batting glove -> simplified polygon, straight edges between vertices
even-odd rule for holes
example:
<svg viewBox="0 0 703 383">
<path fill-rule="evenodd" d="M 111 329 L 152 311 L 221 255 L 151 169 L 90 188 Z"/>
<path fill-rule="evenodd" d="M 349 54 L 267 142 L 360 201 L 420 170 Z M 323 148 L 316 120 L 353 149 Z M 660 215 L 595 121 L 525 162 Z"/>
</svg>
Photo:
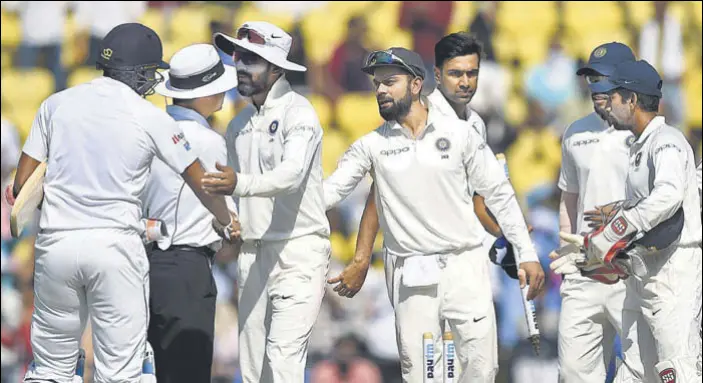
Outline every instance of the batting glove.
<svg viewBox="0 0 703 383">
<path fill-rule="evenodd" d="M 579 273 L 579 270 L 577 263 L 585 263 L 585 255 L 581 250 L 581 246 L 571 243 L 551 252 L 549 256 L 551 260 L 550 269 L 556 274 L 562 275 Z"/>
</svg>

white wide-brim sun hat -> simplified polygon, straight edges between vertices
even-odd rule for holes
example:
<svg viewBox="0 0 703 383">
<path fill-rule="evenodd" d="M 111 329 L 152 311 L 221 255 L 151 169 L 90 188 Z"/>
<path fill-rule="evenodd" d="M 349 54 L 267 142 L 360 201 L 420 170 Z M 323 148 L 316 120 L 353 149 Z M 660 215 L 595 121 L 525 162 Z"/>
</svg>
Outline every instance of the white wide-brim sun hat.
<svg viewBox="0 0 703 383">
<path fill-rule="evenodd" d="M 155 87 L 155 91 L 162 96 L 178 99 L 192 99 L 210 96 L 226 92 L 238 86 L 236 70 L 233 66 L 224 65 L 215 48 L 209 44 L 196 44 L 185 47 L 174 54 L 170 62 L 170 69 L 162 72 L 164 80 Z"/>
<path fill-rule="evenodd" d="M 213 37 L 214 45 L 228 55 L 232 56 L 236 46 L 256 54 L 272 64 L 289 71 L 294 71 L 303 72 L 307 70 L 305 66 L 291 62 L 287 59 L 292 43 L 292 37 L 280 28 L 267 22 L 256 21 L 244 23 L 239 29 L 248 29 L 254 31 L 265 39 L 265 44 L 257 44 L 245 39 L 240 39 L 234 38 L 222 33 L 215 33 Z"/>
</svg>

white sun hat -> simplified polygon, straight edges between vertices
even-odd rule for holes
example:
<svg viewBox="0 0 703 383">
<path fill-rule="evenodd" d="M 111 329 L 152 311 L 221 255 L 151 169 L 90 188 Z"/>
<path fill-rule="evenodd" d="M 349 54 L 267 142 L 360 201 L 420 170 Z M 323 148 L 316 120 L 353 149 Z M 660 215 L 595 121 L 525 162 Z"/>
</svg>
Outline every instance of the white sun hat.
<svg viewBox="0 0 703 383">
<path fill-rule="evenodd" d="M 303 72 L 308 69 L 301 65 L 291 62 L 287 59 L 292 43 L 292 37 L 280 28 L 268 22 L 255 21 L 244 23 L 237 31 L 236 39 L 221 33 L 214 34 L 213 38 L 215 46 L 230 56 L 233 56 L 235 45 L 258 55 L 267 61 L 277 66 L 286 70 Z"/>
<path fill-rule="evenodd" d="M 155 91 L 164 96 L 179 99 L 192 99 L 210 96 L 226 92 L 238 86 L 236 70 L 233 66 L 224 65 L 215 48 L 209 44 L 195 44 L 186 47 L 175 53 L 170 61 L 170 70 L 160 72 L 164 77 L 164 81 L 156 86 Z"/>
</svg>

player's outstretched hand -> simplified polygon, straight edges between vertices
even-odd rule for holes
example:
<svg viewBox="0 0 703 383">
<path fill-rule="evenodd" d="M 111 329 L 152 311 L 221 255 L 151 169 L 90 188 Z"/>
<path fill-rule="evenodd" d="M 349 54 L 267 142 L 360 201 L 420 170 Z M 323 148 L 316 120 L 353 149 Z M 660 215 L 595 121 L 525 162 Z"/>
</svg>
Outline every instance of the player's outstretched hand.
<svg viewBox="0 0 703 383">
<path fill-rule="evenodd" d="M 545 282 L 545 274 L 539 262 L 524 262 L 520 264 L 518 272 L 518 278 L 520 283 L 520 287 L 522 288 L 529 283 L 529 287 L 527 299 L 532 300 L 539 296 L 544 292 Z"/>
<path fill-rule="evenodd" d="M 581 250 L 581 246 L 570 243 L 550 253 L 549 258 L 551 259 L 550 268 L 555 274 L 564 275 L 578 273 L 579 271 L 577 264 L 581 263 L 585 260 L 585 256 Z"/>
<path fill-rule="evenodd" d="M 216 163 L 216 168 L 221 172 L 209 172 L 205 173 L 202 183 L 203 190 L 208 194 L 232 195 L 237 183 L 237 178 L 236 174 L 232 168 Z"/>
<path fill-rule="evenodd" d="M 327 284 L 337 284 L 333 290 L 343 297 L 352 298 L 359 292 L 363 285 L 371 262 L 367 260 L 353 260 L 350 264 L 346 266 L 344 270 L 336 277 L 328 279 Z"/>
</svg>

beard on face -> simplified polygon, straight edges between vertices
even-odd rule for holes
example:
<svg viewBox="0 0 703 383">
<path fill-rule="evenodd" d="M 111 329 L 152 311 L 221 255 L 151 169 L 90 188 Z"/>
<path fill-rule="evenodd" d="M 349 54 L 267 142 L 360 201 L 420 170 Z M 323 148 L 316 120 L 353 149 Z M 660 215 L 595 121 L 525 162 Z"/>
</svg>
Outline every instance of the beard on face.
<svg viewBox="0 0 703 383">
<path fill-rule="evenodd" d="M 409 113 L 412 102 L 412 96 L 410 84 L 409 83 L 405 95 L 401 99 L 396 101 L 390 97 L 388 97 L 377 99 L 379 106 L 379 112 L 382 118 L 387 121 L 397 121 L 405 117 Z M 393 102 L 391 106 L 385 108 L 381 108 L 381 104 L 387 101 Z"/>
<path fill-rule="evenodd" d="M 261 63 L 249 65 L 245 65 L 238 61 L 235 66 L 237 70 L 238 84 L 237 89 L 240 94 L 245 97 L 249 97 L 264 92 L 267 88 L 267 80 L 269 72 L 272 68 L 267 64 Z"/>
</svg>

